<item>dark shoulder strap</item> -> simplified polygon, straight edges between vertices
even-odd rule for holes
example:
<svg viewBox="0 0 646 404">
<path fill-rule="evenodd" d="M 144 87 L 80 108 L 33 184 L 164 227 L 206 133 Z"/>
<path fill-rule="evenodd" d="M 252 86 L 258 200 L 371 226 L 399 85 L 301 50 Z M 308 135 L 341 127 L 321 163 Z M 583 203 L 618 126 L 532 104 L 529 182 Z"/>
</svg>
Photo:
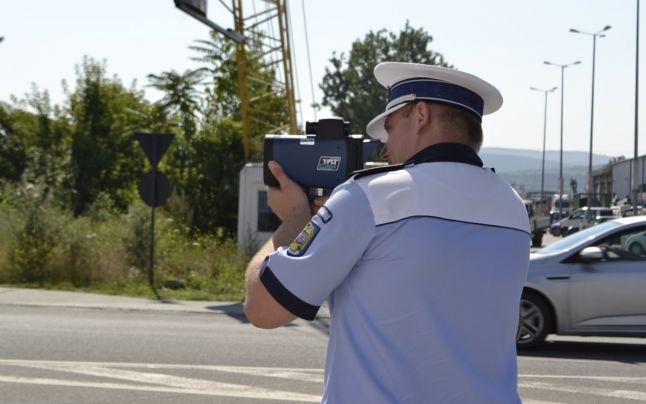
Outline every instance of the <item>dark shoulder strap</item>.
<svg viewBox="0 0 646 404">
<path fill-rule="evenodd" d="M 354 172 L 352 178 L 357 179 L 365 177 L 376 174 L 400 170 L 406 166 L 406 164 L 397 164 L 395 165 L 388 165 L 375 167 L 367 169 L 359 170 Z"/>
</svg>

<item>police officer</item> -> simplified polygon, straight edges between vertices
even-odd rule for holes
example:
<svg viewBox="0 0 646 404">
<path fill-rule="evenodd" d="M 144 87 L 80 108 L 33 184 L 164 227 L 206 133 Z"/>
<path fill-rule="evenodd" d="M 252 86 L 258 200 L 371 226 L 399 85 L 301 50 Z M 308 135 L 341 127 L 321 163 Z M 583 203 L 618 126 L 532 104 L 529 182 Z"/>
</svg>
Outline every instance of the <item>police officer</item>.
<svg viewBox="0 0 646 404">
<path fill-rule="evenodd" d="M 520 296 L 528 267 L 530 238 L 529 220 L 521 200 L 511 187 L 483 164 L 477 153 L 482 143 L 481 117 L 500 108 L 503 98 L 493 86 L 475 76 L 447 68 L 418 64 L 387 62 L 374 67 L 375 77 L 389 92 L 385 111 L 367 125 L 367 134 L 386 143 L 387 166 L 361 172 L 338 187 L 312 217 L 306 194 L 273 162 L 269 165 L 281 188 L 268 188 L 269 205 L 283 222 L 271 239 L 252 259 L 247 270 L 246 315 L 254 325 L 264 328 L 279 327 L 298 317 L 311 321 L 326 298 L 330 304 L 331 322 L 322 403 L 520 403 L 517 386 L 516 336 Z"/>
</svg>

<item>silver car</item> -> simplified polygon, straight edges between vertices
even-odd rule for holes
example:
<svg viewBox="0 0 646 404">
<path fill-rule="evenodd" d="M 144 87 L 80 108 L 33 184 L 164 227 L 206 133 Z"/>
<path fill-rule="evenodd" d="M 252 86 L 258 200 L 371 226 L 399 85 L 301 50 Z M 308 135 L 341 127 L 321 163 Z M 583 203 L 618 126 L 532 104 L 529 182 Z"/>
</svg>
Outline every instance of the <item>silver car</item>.
<svg viewBox="0 0 646 404">
<path fill-rule="evenodd" d="M 614 219 L 577 232 L 531 254 L 529 272 L 520 303 L 520 319 L 516 346 L 520 349 L 529 349 L 539 347 L 548 334 L 602 336 L 646 337 L 646 252 L 634 246 L 636 241 L 645 240 L 646 215 Z"/>
<path fill-rule="evenodd" d="M 636 255 L 642 255 L 646 254 L 646 232 L 635 234 L 625 239 L 623 244 L 625 249 Z"/>
</svg>

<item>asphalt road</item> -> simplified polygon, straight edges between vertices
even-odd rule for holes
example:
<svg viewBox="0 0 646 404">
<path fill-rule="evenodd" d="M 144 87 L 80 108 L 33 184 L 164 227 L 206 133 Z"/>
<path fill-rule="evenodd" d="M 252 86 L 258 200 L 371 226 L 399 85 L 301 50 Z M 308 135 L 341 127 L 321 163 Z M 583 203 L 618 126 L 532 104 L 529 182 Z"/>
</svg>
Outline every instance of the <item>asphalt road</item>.
<svg viewBox="0 0 646 404">
<path fill-rule="evenodd" d="M 539 351 L 519 354 L 519 390 L 525 404 L 565 403 L 570 404 L 607 403 L 646 403 L 646 339 L 639 339 L 560 337 L 550 337 L 545 347 Z"/>
<path fill-rule="evenodd" d="M 0 402 L 5 403 L 195 403 L 256 403 L 319 402 L 322 386 L 322 371 L 327 335 L 326 328 L 317 328 L 303 322 L 271 332 L 255 329 L 241 318 L 222 314 L 207 314 L 188 312 L 107 310 L 64 307 L 0 306 Z"/>
<path fill-rule="evenodd" d="M 0 288 L 0 402 L 4 404 L 131 403 L 136 404 L 171 403 L 195 404 L 202 403 L 241 404 L 301 403 L 318 402 L 322 391 L 324 358 L 328 332 L 329 315 L 324 309 L 315 322 L 297 321 L 291 325 L 270 331 L 256 329 L 247 323 L 242 314 L 240 304 L 229 302 L 163 302 L 151 300 L 79 293 Z M 646 403 L 646 339 L 578 338 L 552 337 L 541 351 L 519 353 L 519 390 L 525 404 Z M 557 239 L 546 234 L 543 245 L 548 245 Z"/>
<path fill-rule="evenodd" d="M 13 304 L 0 300 L 0 403 L 129 403 L 142 404 L 165 403 L 222 403 L 226 404 L 263 403 L 318 402 L 322 388 L 324 355 L 327 341 L 327 318 L 322 317 L 311 323 L 300 321 L 273 331 L 258 330 L 246 323 L 237 306 L 211 312 L 199 310 L 199 304 L 184 311 L 160 306 L 126 308 L 123 304 L 105 308 L 85 307 L 70 300 L 60 305 L 40 306 L 35 303 Z M 557 338 L 551 340 L 542 351 L 519 354 L 519 383 L 521 395 L 526 404 L 572 403 L 646 403 L 646 339 Z"/>
</svg>

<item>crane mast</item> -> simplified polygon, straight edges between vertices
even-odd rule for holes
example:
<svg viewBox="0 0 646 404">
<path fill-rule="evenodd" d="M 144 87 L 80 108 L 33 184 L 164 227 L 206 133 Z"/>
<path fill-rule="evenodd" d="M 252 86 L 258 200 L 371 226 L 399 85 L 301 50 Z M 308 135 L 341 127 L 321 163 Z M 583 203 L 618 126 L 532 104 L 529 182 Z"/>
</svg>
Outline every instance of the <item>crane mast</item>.
<svg viewBox="0 0 646 404">
<path fill-rule="evenodd" d="M 233 15 L 235 30 L 226 29 L 207 18 L 207 0 L 174 0 L 175 6 L 236 43 L 236 62 L 239 90 L 245 161 L 249 161 L 252 149 L 251 140 L 260 136 L 260 128 L 266 133 L 297 133 L 296 102 L 294 95 L 294 84 L 290 43 L 289 16 L 287 9 L 287 0 L 230 0 L 231 7 L 223 0 L 219 0 L 220 7 Z M 277 114 L 268 113 L 266 108 L 258 108 L 259 103 L 269 96 L 284 100 L 286 107 L 286 119 L 282 122 L 277 122 Z M 244 11 L 249 5 L 254 10 L 247 16 Z M 263 4 L 264 8 L 258 12 L 256 2 Z M 251 91 L 251 83 L 261 91 Z M 253 53 L 246 47 L 252 44 Z M 255 68 L 249 68 L 252 63 Z M 272 73 L 266 74 L 268 70 Z"/>
<path fill-rule="evenodd" d="M 245 14 L 243 6 L 249 6 L 249 1 L 237 0 L 232 0 L 232 6 L 235 30 L 248 38 L 253 38 L 258 41 L 261 51 L 258 55 L 251 56 L 260 60 L 263 66 L 275 68 L 274 83 L 264 83 L 272 89 L 274 94 L 285 99 L 287 104 L 287 121 L 270 126 L 270 133 L 297 133 L 296 104 L 294 93 L 293 69 L 290 44 L 289 23 L 286 0 L 260 0 L 266 7 L 259 11 L 254 10 L 249 14 Z M 263 77 L 255 77 L 250 73 L 249 64 L 258 60 L 250 60 L 246 47 L 246 42 L 237 42 L 236 47 L 236 53 L 240 94 L 245 160 L 249 160 L 251 148 L 250 139 L 262 134 L 253 133 L 253 123 L 259 123 L 263 127 L 267 126 L 263 119 L 263 113 L 254 107 L 260 96 L 252 97 L 249 90 L 250 83 L 254 81 L 263 81 Z"/>
</svg>

